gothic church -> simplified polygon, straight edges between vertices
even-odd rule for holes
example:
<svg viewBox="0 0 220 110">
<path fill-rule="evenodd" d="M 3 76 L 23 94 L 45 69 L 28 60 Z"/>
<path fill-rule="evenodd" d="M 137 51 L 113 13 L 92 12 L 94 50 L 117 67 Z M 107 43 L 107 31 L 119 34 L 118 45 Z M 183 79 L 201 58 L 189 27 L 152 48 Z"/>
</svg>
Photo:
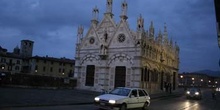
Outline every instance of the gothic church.
<svg viewBox="0 0 220 110">
<path fill-rule="evenodd" d="M 78 27 L 76 50 L 75 61 L 75 72 L 74 77 L 77 78 L 77 88 L 81 89 L 85 89 L 93 91 L 100 91 L 104 89 L 108 91 L 113 89 L 116 87 L 136 87 L 143 88 L 147 89 L 150 93 L 161 92 L 165 90 L 165 84 L 170 83 L 172 86 L 173 91 L 177 86 L 177 80 L 179 64 L 179 48 L 177 44 L 173 43 L 172 39 L 168 39 L 168 33 L 165 25 L 164 28 L 164 32 L 159 31 L 157 35 L 155 34 L 154 29 L 153 23 L 152 21 L 147 31 L 144 27 L 144 20 L 141 15 L 137 19 L 137 30 L 131 30 L 127 21 L 128 18 L 127 13 L 128 9 L 128 5 L 126 1 L 122 2 L 121 9 L 120 22 L 116 24 L 114 20 L 114 15 L 112 11 L 113 0 L 106 0 L 106 11 L 102 20 L 99 22 L 98 17 L 99 11 L 97 7 L 93 8 L 92 15 L 91 26 L 88 31 L 84 36 L 83 34 L 84 29 L 82 25 Z"/>
</svg>

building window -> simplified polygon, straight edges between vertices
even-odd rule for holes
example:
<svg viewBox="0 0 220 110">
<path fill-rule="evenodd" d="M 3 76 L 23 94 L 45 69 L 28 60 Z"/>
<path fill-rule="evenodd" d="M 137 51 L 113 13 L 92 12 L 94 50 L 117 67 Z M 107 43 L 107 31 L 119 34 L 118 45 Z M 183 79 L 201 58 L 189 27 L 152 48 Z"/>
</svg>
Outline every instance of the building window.
<svg viewBox="0 0 220 110">
<path fill-rule="evenodd" d="M 39 61 L 37 58 L 36 60 L 37 64 Z"/>
<path fill-rule="evenodd" d="M 11 60 L 10 58 L 9 63 L 12 64 L 12 59 Z"/>
<path fill-rule="evenodd" d="M 62 71 L 64 74 L 65 70 L 65 69 L 63 69 Z"/>
<path fill-rule="evenodd" d="M 38 65 L 36 65 L 35 67 L 35 71 L 36 73 L 38 69 Z"/>
<path fill-rule="evenodd" d="M 94 80 L 95 66 L 93 65 L 87 65 L 86 70 L 86 84 L 84 85 L 89 86 L 94 86 Z"/>
<path fill-rule="evenodd" d="M 144 69 L 142 68 L 141 68 L 141 81 L 144 81 L 144 75 L 145 77 L 144 73 Z"/>
<path fill-rule="evenodd" d="M 59 74 L 61 72 L 61 68 L 59 68 Z"/>
<path fill-rule="evenodd" d="M 17 64 L 20 64 L 20 60 L 17 60 Z"/>
<path fill-rule="evenodd" d="M 50 71 L 51 72 L 53 72 L 53 68 L 51 66 Z"/>
<path fill-rule="evenodd" d="M 149 81 L 149 72 L 147 68 L 144 68 L 144 75 L 145 73 L 144 77 L 144 81 Z"/>
<path fill-rule="evenodd" d="M 46 67 L 44 66 L 43 68 L 43 72 L 45 72 L 46 71 Z"/>
<path fill-rule="evenodd" d="M 51 61 L 51 65 L 53 65 L 53 61 Z"/>
<path fill-rule="evenodd" d="M 119 34 L 118 37 L 118 41 L 121 43 L 125 41 L 125 35 L 123 34 Z"/>
<path fill-rule="evenodd" d="M 8 66 L 8 71 L 12 71 L 12 66 Z"/>
<path fill-rule="evenodd" d="M 19 70 L 20 69 L 18 65 L 17 67 L 16 65 L 15 70 Z"/>
<path fill-rule="evenodd" d="M 156 70 L 154 70 L 151 75 L 151 81 L 153 82 L 157 82 L 158 80 L 158 72 L 157 74 Z"/>
<path fill-rule="evenodd" d="M 46 63 L 46 60 L 44 60 L 44 63 Z"/>
</svg>

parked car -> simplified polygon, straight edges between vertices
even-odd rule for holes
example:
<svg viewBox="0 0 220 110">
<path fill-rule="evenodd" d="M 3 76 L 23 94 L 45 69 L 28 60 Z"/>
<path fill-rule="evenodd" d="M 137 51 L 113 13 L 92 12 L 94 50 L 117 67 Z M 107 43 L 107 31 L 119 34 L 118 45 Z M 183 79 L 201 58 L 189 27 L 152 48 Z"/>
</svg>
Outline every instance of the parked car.
<svg viewBox="0 0 220 110">
<path fill-rule="evenodd" d="M 191 98 L 198 99 L 202 99 L 202 95 L 201 90 L 200 88 L 189 88 L 186 92 L 186 97 L 187 99 Z"/>
<path fill-rule="evenodd" d="M 101 95 L 94 98 L 94 104 L 100 108 L 103 109 L 114 109 L 125 110 L 133 108 L 143 108 L 141 109 L 146 110 L 150 104 L 150 97 L 147 91 L 143 89 L 139 88 L 131 88 L 123 87 L 120 87 L 116 88 L 110 92 L 106 94 Z"/>
</svg>

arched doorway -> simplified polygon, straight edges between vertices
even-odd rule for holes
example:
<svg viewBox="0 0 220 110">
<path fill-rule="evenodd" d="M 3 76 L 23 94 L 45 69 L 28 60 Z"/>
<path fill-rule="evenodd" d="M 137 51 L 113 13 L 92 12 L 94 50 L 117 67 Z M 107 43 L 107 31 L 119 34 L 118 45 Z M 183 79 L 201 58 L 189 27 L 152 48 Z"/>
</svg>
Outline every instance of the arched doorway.
<svg viewBox="0 0 220 110">
<path fill-rule="evenodd" d="M 124 66 L 116 66 L 115 71 L 115 82 L 114 86 L 115 88 L 118 87 L 125 87 L 126 75 L 126 67 Z"/>
</svg>

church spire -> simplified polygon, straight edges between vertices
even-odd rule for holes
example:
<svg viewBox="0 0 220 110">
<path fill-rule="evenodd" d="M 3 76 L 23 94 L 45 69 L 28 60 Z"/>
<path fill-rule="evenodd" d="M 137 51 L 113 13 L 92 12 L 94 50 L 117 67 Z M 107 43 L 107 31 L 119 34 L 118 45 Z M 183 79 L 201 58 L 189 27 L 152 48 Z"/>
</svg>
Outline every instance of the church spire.
<svg viewBox="0 0 220 110">
<path fill-rule="evenodd" d="M 112 8 L 113 0 L 107 0 L 107 5 L 106 3 L 107 8 L 106 13 L 112 13 Z"/>
<path fill-rule="evenodd" d="M 154 37 L 154 30 L 153 21 L 151 21 L 151 24 L 149 28 L 149 35 L 150 33 L 149 37 L 152 38 Z"/>
<path fill-rule="evenodd" d="M 96 5 L 95 9 L 94 7 L 92 12 L 93 18 L 93 20 L 98 20 L 99 9 L 98 9 Z"/>
<path fill-rule="evenodd" d="M 125 2 L 122 2 L 121 6 L 122 10 L 121 17 L 120 15 L 121 19 L 126 20 L 127 20 L 128 16 L 127 18 L 127 10 L 128 6 L 126 0 L 123 1 Z"/>
<path fill-rule="evenodd" d="M 93 17 L 91 21 L 93 26 L 94 25 L 96 27 L 98 23 L 98 17 L 99 11 L 97 7 L 97 5 L 94 9 L 93 7 L 92 15 Z"/>
<path fill-rule="evenodd" d="M 158 39 L 158 43 L 161 44 L 162 44 L 163 37 L 162 34 L 161 30 L 159 29 Z"/>
<path fill-rule="evenodd" d="M 167 45 L 169 41 L 168 40 L 168 35 L 166 23 L 164 23 L 164 31 L 163 36 L 165 45 L 166 43 Z"/>
<path fill-rule="evenodd" d="M 112 12 L 112 8 L 113 0 L 107 0 L 106 7 L 106 11 L 105 15 L 109 15 L 112 19 L 113 15 Z"/>
<path fill-rule="evenodd" d="M 140 16 L 137 20 L 137 30 L 140 31 L 142 30 L 143 32 L 144 28 L 144 18 L 143 20 L 141 13 Z"/>
<path fill-rule="evenodd" d="M 81 43 L 82 37 L 83 39 L 83 34 L 84 28 L 81 24 L 80 26 L 78 26 L 77 38 L 77 42 L 78 44 Z"/>
</svg>

